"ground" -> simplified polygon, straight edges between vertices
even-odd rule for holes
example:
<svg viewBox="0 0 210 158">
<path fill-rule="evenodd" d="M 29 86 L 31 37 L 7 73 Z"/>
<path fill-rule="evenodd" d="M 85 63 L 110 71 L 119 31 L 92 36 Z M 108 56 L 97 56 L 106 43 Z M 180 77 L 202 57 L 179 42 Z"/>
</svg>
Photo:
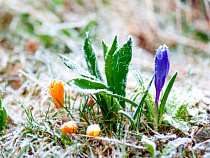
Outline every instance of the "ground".
<svg viewBox="0 0 210 158">
<path fill-rule="evenodd" d="M 123 157 L 206 157 L 210 157 L 209 135 L 210 95 L 210 72 L 210 2 L 197 0 L 157 1 L 150 0 L 116 1 L 105 0 L 101 1 L 89 0 L 51 0 L 37 1 L 27 0 L 23 1 L 13 0 L 11 1 L 0 1 L 0 90 L 2 94 L 2 103 L 8 114 L 6 126 L 0 137 L 0 157 Z M 103 120 L 101 113 L 93 118 L 99 118 L 101 131 L 98 137 L 94 138 L 86 136 L 86 128 L 88 124 L 81 116 L 80 109 L 90 95 L 86 94 L 85 96 L 66 83 L 79 75 L 66 67 L 58 54 L 62 54 L 73 60 L 87 71 L 83 48 L 83 44 L 88 31 L 94 47 L 103 80 L 105 80 L 103 49 L 101 43 L 102 39 L 110 47 L 116 34 L 121 48 L 131 35 L 133 41 L 132 64 L 134 68 L 139 70 L 147 87 L 154 72 L 154 58 L 156 50 L 159 46 L 165 44 L 169 46 L 171 67 L 166 81 L 166 85 L 177 70 L 179 72 L 166 104 L 165 122 L 159 126 L 159 130 L 152 129 L 145 116 L 142 116 L 138 131 L 131 128 L 128 120 L 123 117 L 120 134 L 108 127 L 102 124 Z M 51 96 L 48 92 L 50 83 L 55 79 L 63 81 L 66 96 L 65 100 L 69 107 L 70 112 L 75 119 L 78 127 L 76 135 L 62 134 L 60 128 L 63 123 L 72 120 L 67 111 L 55 108 Z M 141 91 L 131 69 L 128 74 L 126 97 L 133 100 Z M 155 88 L 153 83 L 150 90 L 152 100 L 155 96 Z M 139 104 L 141 95 L 135 100 Z M 129 112 L 130 104 L 126 105 Z M 97 106 L 93 110 L 97 111 Z"/>
</svg>

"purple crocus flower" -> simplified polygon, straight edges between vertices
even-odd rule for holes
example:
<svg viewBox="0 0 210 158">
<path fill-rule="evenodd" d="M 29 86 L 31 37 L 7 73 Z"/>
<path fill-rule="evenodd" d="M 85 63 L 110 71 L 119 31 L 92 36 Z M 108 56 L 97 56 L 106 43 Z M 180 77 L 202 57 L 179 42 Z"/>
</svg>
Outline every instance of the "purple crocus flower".
<svg viewBox="0 0 210 158">
<path fill-rule="evenodd" d="M 159 47 L 157 50 L 155 58 L 155 85 L 156 91 L 155 108 L 155 114 L 157 117 L 157 107 L 160 95 L 161 89 L 163 88 L 165 81 L 166 78 L 168 74 L 170 65 L 170 55 L 168 47 L 164 44 L 164 45 Z"/>
</svg>

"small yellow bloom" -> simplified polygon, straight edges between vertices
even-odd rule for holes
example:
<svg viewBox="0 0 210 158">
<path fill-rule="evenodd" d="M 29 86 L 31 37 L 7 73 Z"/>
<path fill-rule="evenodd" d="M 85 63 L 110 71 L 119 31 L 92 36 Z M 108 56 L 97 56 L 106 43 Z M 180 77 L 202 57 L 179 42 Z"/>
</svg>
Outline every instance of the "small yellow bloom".
<svg viewBox="0 0 210 158">
<path fill-rule="evenodd" d="M 65 123 L 61 126 L 61 130 L 63 134 L 68 133 L 76 133 L 77 127 L 76 122 L 74 121 L 70 121 Z"/>
<path fill-rule="evenodd" d="M 53 99 L 55 105 L 57 109 L 60 108 L 62 108 L 61 103 L 63 106 L 64 102 L 64 86 L 62 82 L 63 81 L 58 81 L 54 80 L 54 81 L 50 83 L 49 89 L 49 93 L 50 93 Z"/>
<path fill-rule="evenodd" d="M 87 134 L 90 136 L 94 136 L 94 137 L 98 136 L 99 132 L 100 132 L 100 128 L 98 124 L 95 124 L 88 126 L 87 130 Z"/>
</svg>

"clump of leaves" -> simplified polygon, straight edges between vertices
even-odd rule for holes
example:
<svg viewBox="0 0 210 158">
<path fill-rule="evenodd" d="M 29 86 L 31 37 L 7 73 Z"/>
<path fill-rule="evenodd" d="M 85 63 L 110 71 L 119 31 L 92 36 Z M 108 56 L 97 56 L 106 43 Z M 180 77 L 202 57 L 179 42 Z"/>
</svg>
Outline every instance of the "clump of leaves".
<svg viewBox="0 0 210 158">
<path fill-rule="evenodd" d="M 0 133 L 4 128 L 5 130 L 6 125 L 7 115 L 7 113 L 5 109 L 2 104 L 2 95 L 0 90 Z"/>
<path fill-rule="evenodd" d="M 125 103 L 126 101 L 131 103 L 136 104 L 130 100 L 125 98 L 126 94 L 126 90 L 127 76 L 129 70 L 129 66 L 132 56 L 132 40 L 130 37 L 128 40 L 122 47 L 118 49 L 118 45 L 117 36 L 115 38 L 110 49 L 109 49 L 107 45 L 103 41 L 102 44 L 104 53 L 105 67 L 105 72 L 107 85 L 102 79 L 101 74 L 98 67 L 96 55 L 93 48 L 90 38 L 87 35 L 84 45 L 84 51 L 85 57 L 89 72 L 86 71 L 73 61 L 62 55 L 59 55 L 64 62 L 66 66 L 75 71 L 82 76 L 68 81 L 68 85 L 69 84 L 80 92 L 94 94 L 93 98 L 94 98 L 96 102 L 99 106 L 105 121 L 111 123 L 114 130 L 116 130 L 117 126 L 116 121 L 119 119 L 117 114 L 119 110 L 126 108 Z M 87 106 L 88 110 L 90 108 Z M 91 116 L 88 118 L 92 118 Z"/>
</svg>

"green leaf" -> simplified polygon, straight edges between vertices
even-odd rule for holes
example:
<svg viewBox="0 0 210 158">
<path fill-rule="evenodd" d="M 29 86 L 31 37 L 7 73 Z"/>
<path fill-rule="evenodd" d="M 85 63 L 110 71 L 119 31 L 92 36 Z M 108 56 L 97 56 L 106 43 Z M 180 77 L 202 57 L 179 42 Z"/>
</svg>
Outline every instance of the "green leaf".
<svg viewBox="0 0 210 158">
<path fill-rule="evenodd" d="M 102 44 L 104 56 L 104 61 L 105 59 L 105 58 L 108 52 L 108 47 L 104 41 L 102 41 Z"/>
<path fill-rule="evenodd" d="M 181 117 L 187 113 L 187 106 L 188 105 L 184 104 L 180 106 L 177 110 L 175 117 L 178 117 L 176 118 Z"/>
<path fill-rule="evenodd" d="M 42 35 L 38 35 L 39 39 L 43 42 L 47 43 L 48 44 L 52 44 L 54 39 L 54 37 L 46 34 L 47 35 L 44 34 Z M 32 29 L 28 29 L 30 30 L 28 31 L 32 33 L 34 31 L 29 31 Z M 27 27 L 30 28 L 32 27 Z M 29 24 L 29 26 L 30 26 L 30 25 Z"/>
<path fill-rule="evenodd" d="M 177 152 L 177 148 L 182 145 L 182 148 L 186 149 L 188 144 L 192 142 L 192 139 L 190 138 L 178 138 L 172 141 L 169 141 L 169 142 L 164 149 L 163 149 L 161 154 L 160 157 L 173 157 L 173 155 L 169 153 L 173 153 L 173 151 Z"/>
<path fill-rule="evenodd" d="M 86 78 L 77 78 L 73 79 L 69 81 L 68 80 L 68 85 L 69 83 L 72 87 L 81 92 L 88 93 L 97 93 L 101 91 L 107 91 L 108 89 L 108 87 L 101 82 L 99 81 L 93 80 Z"/>
<path fill-rule="evenodd" d="M 114 105 L 113 103 L 113 106 L 109 108 L 111 109 L 107 110 L 105 117 L 104 116 L 102 124 L 104 124 L 105 120 L 106 121 L 109 115 L 110 117 L 112 112 L 113 112 L 117 113 L 118 111 L 119 110 L 115 111 L 115 107 L 118 105 L 116 101 Z M 116 115 L 115 114 L 115 116 L 116 116 Z"/>
<path fill-rule="evenodd" d="M 122 96 L 115 94 L 113 94 L 108 91 L 100 91 L 99 93 L 106 95 L 108 95 L 118 99 L 118 100 L 122 100 L 126 102 L 131 104 L 132 105 L 136 107 L 139 105 L 137 104 L 131 100 L 128 99 Z"/>
<path fill-rule="evenodd" d="M 85 94 L 84 97 L 85 101 L 86 99 L 84 107 L 86 107 L 88 115 L 89 118 L 91 123 L 93 124 L 93 122 L 92 115 L 88 106 L 88 98 L 87 100 Z"/>
<path fill-rule="evenodd" d="M 115 85 L 114 84 L 114 79 L 113 64 L 113 55 L 116 51 L 118 48 L 117 36 L 115 36 L 115 38 L 112 44 L 112 47 L 111 48 L 105 57 L 105 71 L 107 82 L 108 88 L 109 86 L 110 91 L 114 92 Z"/>
<path fill-rule="evenodd" d="M 4 107 L 3 110 L 3 119 L 2 123 L 4 127 L 6 126 L 7 114 L 6 110 L 5 109 Z"/>
<path fill-rule="evenodd" d="M 67 107 L 63 106 L 63 105 L 56 97 L 57 102 L 61 105 L 60 106 L 64 108 L 74 121 L 75 121 L 75 119 Z"/>
<path fill-rule="evenodd" d="M 88 124 L 88 125 L 92 125 L 91 124 L 87 119 L 86 116 L 82 113 L 80 109 L 79 110 L 80 114 L 83 118 Z"/>
<path fill-rule="evenodd" d="M 94 79 L 96 77 L 90 74 L 90 73 L 86 71 L 72 60 L 68 58 L 63 55 L 59 54 L 61 59 L 62 59 L 65 65 L 69 68 L 81 75 L 81 76 L 90 78 Z"/>
<path fill-rule="evenodd" d="M 93 26 L 97 25 L 97 21 L 93 19 L 94 20 L 89 20 L 89 21 L 85 27 L 83 27 L 85 28 L 80 31 L 79 32 L 79 36 L 84 37 L 85 37 L 86 34 L 87 36 L 87 31 L 94 29 L 94 28 L 91 27 L 95 27 Z"/>
<path fill-rule="evenodd" d="M 153 117 L 152 112 L 151 113 L 152 109 L 151 110 L 150 106 L 147 105 L 147 101 L 146 99 L 148 95 L 149 90 L 154 79 L 154 76 L 153 76 L 148 86 L 146 91 L 143 96 L 140 103 L 139 104 L 139 105 L 135 113 L 134 118 L 135 120 L 137 116 L 137 128 L 138 130 L 140 125 L 141 119 L 141 115 L 144 102 L 147 107 L 148 116 L 150 117 L 148 120 Z"/>
<path fill-rule="evenodd" d="M 137 82 L 140 88 L 142 89 L 144 85 L 144 83 L 139 71 L 137 70 L 130 64 L 130 67 Z"/>
<path fill-rule="evenodd" d="M 137 116 L 141 117 L 141 113 L 143 105 L 144 102 L 149 90 L 154 79 L 154 74 L 148 86 L 146 91 L 143 96 L 139 105 L 134 115 L 134 120 L 135 120 Z"/>
<path fill-rule="evenodd" d="M 147 151 L 150 152 L 151 156 L 151 157 L 155 157 L 156 155 L 156 144 L 152 141 L 148 139 L 147 140 L 144 136 L 141 141 L 142 141 L 143 144 L 147 147 Z"/>
<path fill-rule="evenodd" d="M 168 122 L 169 124 L 175 128 L 180 130 L 181 131 L 185 134 L 188 134 L 188 132 L 190 129 L 190 125 L 188 124 L 189 123 L 180 118 L 176 118 L 169 115 L 165 115 L 167 116 L 164 118 L 164 121 Z"/>
<path fill-rule="evenodd" d="M 28 144 L 24 149 L 20 151 L 18 155 L 17 154 L 16 158 L 20 158 L 24 156 L 21 156 L 25 153 L 30 146 L 30 144 Z"/>
<path fill-rule="evenodd" d="M 97 59 L 94 51 L 92 45 L 91 41 L 88 36 L 87 37 L 84 44 L 84 52 L 86 60 L 86 61 L 88 68 L 89 72 L 93 75 L 97 77 L 98 79 L 102 81 L 102 78 L 100 74 L 97 62 Z"/>
<path fill-rule="evenodd" d="M 127 76 L 129 69 L 129 65 L 131 61 L 132 55 L 132 40 L 131 38 L 126 42 L 128 43 L 124 44 L 122 48 L 113 55 L 114 60 L 113 61 L 113 65 L 114 83 L 114 88 L 115 86 L 114 93 L 115 93 L 119 95 L 124 96 L 126 95 L 126 88 L 127 80 Z M 121 106 L 124 108 L 125 108 L 125 103 L 124 101 L 120 101 Z"/>
<path fill-rule="evenodd" d="M 3 122 L 3 112 L 4 111 L 0 110 L 0 133 L 2 131 L 4 127 Z"/>
<path fill-rule="evenodd" d="M 119 110 L 118 107 L 119 107 L 117 103 L 116 107 L 115 104 L 113 108 L 113 105 L 116 101 L 111 104 L 111 97 L 105 94 L 110 92 L 106 91 L 105 93 L 105 91 L 101 91 L 99 92 L 96 94 L 95 93 L 96 98 L 97 99 L 95 99 L 98 105 L 100 106 L 102 114 L 103 114 L 103 118 L 107 118 L 107 120 L 109 120 L 114 117 L 115 117 L 115 114 L 112 113 L 112 108 L 115 113 Z"/>
<path fill-rule="evenodd" d="M 150 123 L 154 122 L 152 120 L 153 117 L 149 114 L 148 110 L 146 111 L 142 110 L 142 112 L 147 119 L 148 124 L 149 123 Z M 145 104 L 146 106 L 146 103 Z M 152 117 L 152 118 L 151 119 L 151 117 Z"/>
<path fill-rule="evenodd" d="M 2 95 L 0 90 L 0 109 L 2 109 Z"/>
<path fill-rule="evenodd" d="M 160 121 L 160 118 L 162 118 L 163 113 L 166 102 L 170 92 L 177 76 L 178 72 L 176 72 L 172 77 L 168 84 L 162 99 L 161 101 L 160 108 L 158 110 L 159 115 L 158 116 Z"/>
<path fill-rule="evenodd" d="M 0 92 L 0 132 L 6 127 L 7 113 L 5 109 L 2 105 L 2 99 L 1 90 Z"/>
<path fill-rule="evenodd" d="M 53 117 L 51 118 L 55 118 L 58 114 L 58 112 L 57 112 L 51 116 Z"/>
<path fill-rule="evenodd" d="M 145 87 L 144 84 L 143 80 L 139 71 L 137 70 L 130 64 L 130 67 L 137 82 L 139 86 L 140 90 L 140 94 L 143 94 L 143 97 L 139 105 L 140 110 L 139 114 L 139 116 L 137 110 L 136 113 L 134 115 L 136 118 L 138 115 L 137 122 L 137 129 L 140 124 L 140 120 L 141 114 L 143 112 L 146 117 L 148 122 L 152 123 L 154 120 L 153 119 L 154 111 L 153 98 L 151 94 L 149 93 L 148 92 Z M 142 108 L 143 105 L 140 104 L 145 103 L 145 106 L 147 110 L 146 112 L 142 111 Z M 146 94 L 147 91 L 147 96 Z M 150 125 L 153 126 L 152 124 Z M 147 88 L 148 90 L 148 87 Z"/>
<path fill-rule="evenodd" d="M 135 122 L 132 117 L 133 116 L 131 116 L 126 112 L 122 110 L 119 110 L 118 113 L 124 115 L 130 122 L 132 127 L 136 130 L 137 130 L 136 125 L 135 127 Z"/>
</svg>

